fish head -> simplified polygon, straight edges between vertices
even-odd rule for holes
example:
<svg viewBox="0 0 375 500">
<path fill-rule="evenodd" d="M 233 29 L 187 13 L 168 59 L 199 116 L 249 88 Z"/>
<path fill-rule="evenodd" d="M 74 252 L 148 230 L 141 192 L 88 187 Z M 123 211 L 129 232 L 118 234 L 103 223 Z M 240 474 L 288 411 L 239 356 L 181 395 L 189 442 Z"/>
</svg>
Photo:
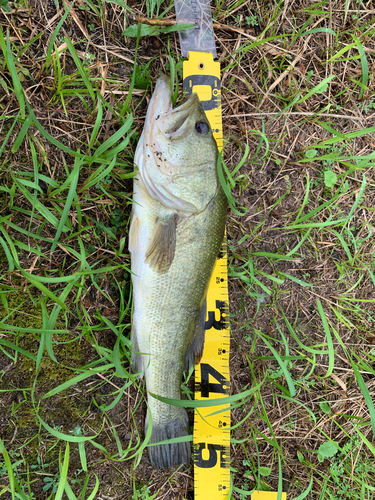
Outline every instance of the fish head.
<svg viewBox="0 0 375 500">
<path fill-rule="evenodd" d="M 216 166 L 218 152 L 216 143 L 213 137 L 211 128 L 197 94 L 193 93 L 179 106 L 173 109 L 172 105 L 170 79 L 164 76 L 157 81 L 154 93 L 149 104 L 144 131 L 136 152 L 135 162 L 139 168 L 141 178 L 151 197 L 155 198 L 167 207 L 181 212 L 198 213 L 205 209 L 218 190 L 218 182 Z"/>
<path fill-rule="evenodd" d="M 217 152 L 217 146 L 212 134 L 211 128 L 205 114 L 197 94 L 194 93 L 189 96 L 185 102 L 178 107 L 162 115 L 154 121 L 157 129 L 155 133 L 154 150 L 156 154 L 158 153 L 163 160 L 160 165 L 161 171 L 167 175 L 180 175 L 187 174 L 202 169 L 207 162 L 211 163 L 216 158 Z"/>
</svg>

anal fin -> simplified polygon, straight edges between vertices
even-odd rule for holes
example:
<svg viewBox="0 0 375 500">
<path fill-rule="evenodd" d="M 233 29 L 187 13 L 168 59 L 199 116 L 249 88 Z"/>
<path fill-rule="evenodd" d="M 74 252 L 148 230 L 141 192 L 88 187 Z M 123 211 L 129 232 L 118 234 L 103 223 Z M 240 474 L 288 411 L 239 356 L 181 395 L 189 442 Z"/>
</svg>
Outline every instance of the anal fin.
<svg viewBox="0 0 375 500">
<path fill-rule="evenodd" d="M 132 372 L 139 373 L 139 378 L 143 378 L 144 372 L 143 374 L 145 368 L 144 364 L 144 355 L 141 354 L 139 350 L 139 346 L 137 338 L 136 329 L 135 325 L 133 322 L 131 332 L 131 341 L 133 345 L 131 355 L 131 362 Z"/>
<path fill-rule="evenodd" d="M 194 365 L 199 363 L 202 357 L 203 353 L 205 337 L 205 325 L 207 306 L 207 300 L 205 299 L 200 313 L 197 319 L 196 323 L 195 328 L 191 342 L 187 350 L 185 360 L 185 371 L 189 371 L 191 367 L 194 367 Z"/>
</svg>

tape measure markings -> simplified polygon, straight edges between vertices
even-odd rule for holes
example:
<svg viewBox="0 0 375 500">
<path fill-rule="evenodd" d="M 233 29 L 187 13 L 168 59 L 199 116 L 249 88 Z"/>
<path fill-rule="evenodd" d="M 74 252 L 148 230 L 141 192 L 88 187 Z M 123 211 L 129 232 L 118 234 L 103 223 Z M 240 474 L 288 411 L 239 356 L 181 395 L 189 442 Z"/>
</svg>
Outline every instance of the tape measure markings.
<svg viewBox="0 0 375 500">
<path fill-rule="evenodd" d="M 227 244 L 224 240 L 215 264 L 208 290 L 205 342 L 202 360 L 195 368 L 195 400 L 207 400 L 228 397 L 230 391 L 229 352 L 229 308 L 227 272 Z M 195 410 L 193 443 L 194 454 L 195 500 L 226 500 L 230 487 L 230 412 L 228 405 L 202 407 Z M 212 54 L 190 51 L 188 60 L 183 64 L 184 82 L 184 91 L 189 94 L 196 91 L 201 101 L 219 149 L 222 149 L 221 87 L 220 76 L 220 64 L 214 61 Z"/>
<path fill-rule="evenodd" d="M 230 345 L 228 281 L 227 272 L 227 243 L 224 241 L 214 268 L 207 295 L 207 312 L 205 345 L 202 360 L 195 368 L 195 400 L 203 400 L 225 397 L 230 393 L 229 349 Z M 195 500 L 226 500 L 230 489 L 230 414 L 229 403 L 221 406 L 203 407 L 195 410 L 193 443 L 194 453 Z M 214 61 L 211 53 L 195 52 L 190 51 L 188 60 L 183 63 L 184 83 L 184 91 L 189 94 L 195 91 L 200 98 L 219 150 L 223 148 L 221 100 L 220 64 Z M 255 491 L 252 495 L 252 500 L 277 500 L 277 493 L 271 492 Z M 286 495 L 283 491 L 281 500 L 286 500 Z"/>
</svg>

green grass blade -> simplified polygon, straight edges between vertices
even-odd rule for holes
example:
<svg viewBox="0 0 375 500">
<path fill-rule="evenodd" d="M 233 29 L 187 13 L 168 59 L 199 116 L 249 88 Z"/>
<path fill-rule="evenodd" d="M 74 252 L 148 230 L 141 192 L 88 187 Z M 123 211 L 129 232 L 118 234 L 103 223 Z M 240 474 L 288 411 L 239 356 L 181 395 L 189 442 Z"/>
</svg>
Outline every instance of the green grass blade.
<svg viewBox="0 0 375 500">
<path fill-rule="evenodd" d="M 45 422 L 41 418 L 37 413 L 37 417 L 42 426 L 53 436 L 58 439 L 68 442 L 79 443 L 83 443 L 88 441 L 93 442 L 92 440 L 99 435 L 100 431 L 93 436 L 76 436 L 69 434 L 62 433 L 58 430 L 51 427 Z M 106 449 L 97 443 L 94 444 L 97 448 L 99 445 L 102 450 Z"/>
<path fill-rule="evenodd" d="M 30 283 L 30 284 L 34 286 L 57 304 L 61 306 L 64 310 L 68 310 L 68 309 L 65 305 L 57 296 L 41 283 L 27 275 L 30 273 L 26 273 L 23 269 L 20 269 L 21 272 Z"/>
<path fill-rule="evenodd" d="M 67 45 L 69 51 L 85 84 L 86 87 L 93 101 L 94 104 L 96 100 L 95 96 L 95 93 L 90 80 L 80 59 L 71 40 L 67 37 L 65 37 L 64 40 Z"/>
<path fill-rule="evenodd" d="M 310 185 L 310 181 L 309 177 L 306 177 L 306 189 L 303 201 L 295 219 L 295 222 L 299 221 L 300 217 L 303 212 L 304 209 L 307 204 L 309 199 Z"/>
<path fill-rule="evenodd" d="M 328 477 L 326 477 L 322 487 L 322 489 L 320 493 L 319 498 L 318 500 L 324 500 L 326 498 L 325 495 L 326 490 L 328 481 Z M 293 500 L 295 500 L 294 498 Z"/>
<path fill-rule="evenodd" d="M 96 140 L 97 135 L 99 131 L 100 127 L 102 123 L 103 111 L 103 107 L 101 102 L 100 95 L 98 95 L 97 106 L 98 106 L 97 115 L 93 130 L 92 131 L 89 144 L 89 150 L 92 148 Z"/>
<path fill-rule="evenodd" d="M 249 255 L 253 255 L 267 258 L 272 259 L 282 260 L 291 261 L 295 261 L 299 260 L 293 257 L 289 257 L 285 255 L 269 252 L 256 251 L 254 252 L 250 252 Z"/>
<path fill-rule="evenodd" d="M 299 495 L 296 497 L 290 500 L 304 500 L 309 494 L 311 490 L 312 489 L 314 476 L 312 474 L 309 485 L 308 486 L 305 491 L 304 491 Z"/>
<path fill-rule="evenodd" d="M 87 471 L 87 461 L 85 447 L 85 443 L 78 443 L 78 447 L 79 451 L 80 460 L 82 468 L 86 473 Z"/>
<path fill-rule="evenodd" d="M 80 154 L 73 150 L 67 147 L 63 144 L 57 140 L 48 133 L 37 119 L 33 111 L 28 102 L 25 102 L 31 115 L 33 113 L 33 122 L 35 126 L 44 138 L 59 149 L 75 157 L 77 156 L 90 160 L 91 158 L 82 154 Z"/>
<path fill-rule="evenodd" d="M 232 195 L 230 187 L 227 182 L 224 175 L 224 164 L 226 166 L 223 158 L 221 152 L 218 154 L 217 165 L 218 176 L 223 190 L 227 197 L 229 206 L 237 215 L 242 216 L 247 213 L 247 209 L 243 207 L 239 208 L 244 208 L 244 212 L 240 212 L 240 211 L 236 209 L 235 204 L 236 206 L 236 201 Z"/>
<path fill-rule="evenodd" d="M 8 34 L 7 36 L 6 47 L 6 51 L 7 65 L 12 78 L 14 89 L 20 108 L 21 118 L 25 121 L 25 98 L 22 86 L 16 69 L 12 52 L 10 46 L 10 39 Z"/>
<path fill-rule="evenodd" d="M 302 98 L 296 104 L 300 104 L 308 99 L 315 94 L 317 94 L 322 93 L 326 91 L 328 86 L 328 83 L 335 78 L 335 75 L 330 75 L 330 76 L 326 78 L 322 81 L 316 86 L 312 89 Z"/>
<path fill-rule="evenodd" d="M 13 271 L 15 267 L 14 265 L 14 261 L 10 251 L 9 250 L 6 244 L 6 243 L 2 237 L 0 237 L 0 244 L 3 248 L 5 255 L 8 261 L 8 271 L 11 272 Z"/>
<path fill-rule="evenodd" d="M 10 457 L 1 438 L 0 439 L 0 456 L 2 455 L 4 462 L 5 468 L 8 474 L 8 476 L 12 498 L 12 500 L 16 498 L 22 500 L 29 500 L 29 497 L 26 496 L 22 490 L 13 472 L 13 468 Z M 9 490 L 6 488 L 3 492 Z"/>
<path fill-rule="evenodd" d="M 295 224 L 293 223 L 284 227 L 283 229 L 285 230 L 289 229 L 294 230 L 296 229 L 323 228 L 331 226 L 341 226 L 345 223 L 346 219 L 339 219 L 335 220 L 327 220 L 326 222 L 318 223 L 319 222 L 313 223 L 305 223 L 299 224 L 301 223 Z M 274 228 L 271 228 L 270 231 L 275 230 Z"/>
<path fill-rule="evenodd" d="M 103 143 L 95 152 L 93 159 L 97 159 L 106 151 L 115 144 L 127 133 L 131 126 L 133 122 L 133 117 L 131 113 L 117 132 L 116 132 Z"/>
<path fill-rule="evenodd" d="M 41 334 L 38 351 L 36 359 L 36 371 L 38 371 L 43 355 L 45 345 L 46 341 L 46 335 L 47 335 L 43 330 L 44 330 L 46 321 L 45 320 L 45 314 L 43 314 L 42 318 L 43 322 L 42 332 Z M 44 313 L 44 309 L 43 312 Z"/>
<path fill-rule="evenodd" d="M 59 225 L 59 221 L 54 214 L 38 200 L 34 200 L 34 196 L 30 192 L 16 177 L 15 182 L 17 186 L 22 193 L 31 204 L 35 203 L 34 204 L 35 208 L 42 216 L 44 218 L 53 225 L 56 229 Z M 63 232 L 69 231 L 69 228 L 64 225 L 62 229 Z"/>
<path fill-rule="evenodd" d="M 372 453 L 375 457 L 375 448 L 373 444 L 361 433 L 357 427 L 355 427 L 356 432 L 357 432 L 361 439 L 366 445 L 368 448 Z"/>
<path fill-rule="evenodd" d="M 31 359 L 31 360 L 36 361 L 36 357 L 32 354 L 20 347 L 4 339 L 0 338 L 0 344 L 9 348 Z M 1 329 L 2 324 L 0 322 L 0 331 Z"/>
<path fill-rule="evenodd" d="M 259 336 L 271 351 L 278 363 L 284 375 L 289 389 L 290 397 L 294 397 L 296 393 L 295 387 L 293 381 L 289 372 L 287 368 L 287 362 L 283 361 L 278 353 L 267 339 L 260 330 L 256 330 L 256 331 Z"/>
<path fill-rule="evenodd" d="M 342 193 L 338 193 L 326 202 L 323 203 L 316 208 L 314 209 L 304 216 L 295 221 L 296 223 L 300 223 L 305 221 L 309 219 L 324 209 L 332 204 L 341 196 L 342 196 Z"/>
<path fill-rule="evenodd" d="M 80 187 L 79 192 L 82 192 L 89 189 L 93 186 L 98 183 L 108 175 L 109 175 L 116 163 L 117 157 L 116 159 L 116 155 L 112 160 L 109 166 L 104 165 L 100 166 L 97 170 L 92 173 L 81 188 Z"/>
<path fill-rule="evenodd" d="M 129 106 L 134 88 L 135 84 L 137 69 L 137 60 L 138 50 L 141 33 L 142 26 L 141 23 L 138 23 L 137 28 L 136 43 L 134 57 L 134 65 L 132 74 L 130 82 L 130 85 L 126 99 L 120 113 L 119 118 L 122 119 L 125 113 L 129 110 Z"/>
<path fill-rule="evenodd" d="M 96 479 L 94 488 L 92 492 L 87 499 L 88 500 L 94 500 L 96 498 L 100 483 L 98 478 L 96 474 L 94 473 Z M 81 499 L 83 500 L 83 498 Z"/>
<path fill-rule="evenodd" d="M 134 133 L 134 131 L 131 131 L 125 138 L 124 140 L 120 142 L 117 146 L 103 154 L 101 158 L 105 159 L 110 160 L 116 155 L 124 150 L 128 145 L 130 140 Z"/>
<path fill-rule="evenodd" d="M 0 29 L 0 46 L 3 52 L 4 57 L 4 61 L 6 65 L 8 63 L 7 56 L 7 52 L 6 43 L 2 30 L 1 26 Z"/>
<path fill-rule="evenodd" d="M 304 281 L 289 274 L 284 272 L 279 271 L 278 274 L 279 274 L 304 287 L 310 287 L 315 285 L 313 284 L 311 284 Z"/>
<path fill-rule="evenodd" d="M 316 120 L 316 124 L 317 122 L 323 128 L 334 135 L 335 136 L 339 137 L 344 140 L 345 140 L 345 135 L 336 130 L 335 129 L 324 122 L 322 122 L 318 120 Z"/>
<path fill-rule="evenodd" d="M 339 240 L 341 245 L 345 251 L 349 260 L 350 264 L 353 264 L 353 258 L 351 254 L 350 250 L 346 242 L 341 234 L 336 231 L 337 230 L 332 229 L 332 231 L 336 236 Z"/>
<path fill-rule="evenodd" d="M 237 166 L 235 167 L 231 173 L 232 178 L 238 171 L 239 171 L 246 161 L 248 157 L 249 153 L 249 147 L 246 143 L 245 146 L 245 151 Z"/>
<path fill-rule="evenodd" d="M 63 211 L 57 229 L 51 249 L 51 254 L 53 253 L 56 247 L 61 234 L 65 226 L 68 216 L 76 191 L 80 170 L 82 164 L 82 160 L 78 160 L 76 163 L 70 176 L 71 180 L 69 191 L 66 199 Z"/>
<path fill-rule="evenodd" d="M 344 134 L 346 140 L 348 141 L 355 138 L 364 136 L 375 132 L 375 125 L 364 129 L 356 130 L 352 132 Z M 325 140 L 320 143 L 314 145 L 313 147 L 316 148 L 325 148 L 332 145 L 342 141 L 341 137 L 335 137 Z"/>
<path fill-rule="evenodd" d="M 282 487 L 282 468 L 280 455 L 278 455 L 278 485 L 277 496 L 277 500 L 282 500 L 282 492 L 283 494 Z"/>
<path fill-rule="evenodd" d="M 18 150 L 23 141 L 28 130 L 32 122 L 33 115 L 29 114 L 27 118 L 26 118 L 16 139 L 11 149 L 11 153 L 16 153 Z"/>
<path fill-rule="evenodd" d="M 357 45 L 354 41 L 354 43 L 349 44 L 344 47 L 340 50 L 333 56 L 326 61 L 326 64 L 330 63 L 334 61 L 353 48 Z"/>
<path fill-rule="evenodd" d="M 312 230 L 312 228 L 309 228 L 295 247 L 286 254 L 286 258 L 287 257 L 294 255 L 299 249 L 303 244 L 308 237 L 309 237 L 310 233 Z"/>
<path fill-rule="evenodd" d="M 332 373 L 334 365 L 334 361 L 335 357 L 334 348 L 332 338 L 327 319 L 320 300 L 317 300 L 317 305 L 318 309 L 323 325 L 324 330 L 326 334 L 327 343 L 329 360 L 327 372 L 324 377 L 324 378 L 328 377 Z"/>
<path fill-rule="evenodd" d="M 297 36 L 306 36 L 310 34 L 319 33 L 328 33 L 336 37 L 337 35 L 338 34 L 331 29 L 329 28 L 323 27 L 321 28 L 315 28 L 307 31 Z"/>
<path fill-rule="evenodd" d="M 125 11 L 129 12 L 129 13 L 134 15 L 134 13 L 130 7 L 126 4 L 124 0 L 107 0 L 108 2 L 116 4 L 122 7 Z"/>
<path fill-rule="evenodd" d="M 34 182 L 30 184 L 34 184 L 34 193 L 33 197 L 34 201 L 32 205 L 32 212 L 30 218 L 29 226 L 29 230 L 31 230 L 32 225 L 32 221 L 34 217 L 35 208 L 35 204 L 37 199 L 38 193 L 38 191 L 42 193 L 44 193 L 43 192 L 39 186 L 39 174 L 38 161 L 35 147 L 32 141 L 30 139 L 29 142 L 31 153 L 34 172 Z M 21 182 L 22 182 L 20 178 L 19 180 Z"/>
<path fill-rule="evenodd" d="M 117 376 L 129 379 L 130 375 L 129 372 L 124 369 L 122 365 L 122 358 L 120 353 L 120 349 L 121 335 L 119 334 L 115 345 L 113 351 L 113 357 L 115 365 L 116 371 Z M 105 318 L 103 317 L 103 319 L 107 319 Z"/>
<path fill-rule="evenodd" d="M 356 198 L 356 199 L 347 217 L 346 218 L 346 223 L 348 223 L 351 221 L 353 214 L 361 200 L 366 186 L 367 180 L 365 175 L 363 173 L 363 176 L 361 186 Z"/>
<path fill-rule="evenodd" d="M 120 390 L 118 394 L 114 400 L 108 405 L 100 405 L 99 408 L 104 412 L 109 411 L 115 407 L 122 397 L 125 390 L 131 386 L 132 385 L 132 381 L 130 379 L 128 382 L 124 384 L 124 385 Z"/>
<path fill-rule="evenodd" d="M 61 500 L 65 489 L 65 487 L 67 480 L 67 476 L 69 464 L 69 442 L 66 442 L 66 444 L 64 456 L 64 461 L 61 468 L 60 473 L 60 479 L 58 485 L 58 486 L 54 500 Z"/>
<path fill-rule="evenodd" d="M 45 399 L 55 395 L 65 390 L 81 381 L 93 376 L 97 373 L 100 373 L 108 371 L 114 368 L 114 363 L 110 363 L 102 366 L 85 371 L 51 390 L 40 399 Z"/>
<path fill-rule="evenodd" d="M 35 275 L 32 274 L 27 271 L 23 270 L 23 272 L 24 276 L 28 279 L 32 279 L 41 283 L 60 283 L 71 282 L 77 279 L 78 274 L 77 273 L 73 275 L 51 278 Z"/>
<path fill-rule="evenodd" d="M 1 156 L 7 144 L 9 139 L 12 135 L 13 134 L 13 130 L 15 126 L 18 121 L 19 117 L 21 113 L 19 111 L 17 115 L 14 120 L 3 142 L 0 147 L 0 156 Z"/>
<path fill-rule="evenodd" d="M 2 224 L 0 224 L 0 231 L 2 232 L 8 246 L 9 246 L 11 254 L 11 261 L 8 262 L 10 266 L 12 262 L 14 266 L 15 267 L 19 268 L 19 261 L 17 251 L 14 245 L 13 239 L 11 238 L 6 230 Z"/>
<path fill-rule="evenodd" d="M 367 405 L 369 412 L 371 421 L 372 429 L 373 434 L 375 435 L 375 410 L 374 403 L 366 384 L 355 362 L 351 359 L 352 366 L 358 385 L 361 391 Z"/>
<path fill-rule="evenodd" d="M 15 478 L 13 472 L 11 461 L 8 453 L 1 438 L 0 439 L 0 452 L 2 455 L 8 475 L 12 497 L 12 500 L 15 498 Z"/>
<path fill-rule="evenodd" d="M 45 66 L 46 69 L 49 65 L 51 60 L 51 56 L 55 40 L 59 32 L 69 13 L 75 2 L 75 0 L 73 0 L 60 20 L 52 34 L 48 45 Z M 59 57 L 58 54 L 57 57 Z"/>
<path fill-rule="evenodd" d="M 65 485 L 65 492 L 68 498 L 68 500 L 79 500 L 73 492 L 68 482 L 66 480 Z"/>
<path fill-rule="evenodd" d="M 355 41 L 357 49 L 361 57 L 362 73 L 362 83 L 367 89 L 367 85 L 369 74 L 369 69 L 366 54 L 362 45 L 360 41 L 356 35 L 352 34 L 352 36 Z M 362 87 L 359 95 L 359 99 L 363 98 L 364 88 Z"/>
<path fill-rule="evenodd" d="M 14 332 L 35 333 L 44 333 L 43 329 L 41 328 L 35 328 L 19 327 L 12 325 L 7 324 L 2 321 L 0 321 L 0 328 L 6 330 L 14 331 Z M 47 332 L 47 333 L 60 334 L 65 334 L 69 333 L 68 330 L 56 329 L 57 330 L 52 330 Z"/>
<path fill-rule="evenodd" d="M 285 281 L 285 279 L 276 277 L 277 276 L 272 275 L 258 269 L 255 271 L 262 276 L 278 284 L 283 284 Z M 278 273 L 281 274 L 283 273 Z"/>
<path fill-rule="evenodd" d="M 161 401 L 169 404 L 175 406 L 187 408 L 195 408 L 217 406 L 228 405 L 232 403 L 246 398 L 251 395 L 258 390 L 262 386 L 262 382 L 248 390 L 238 394 L 221 398 L 213 399 L 207 401 L 201 400 L 192 401 L 186 400 L 179 400 L 167 398 L 150 393 L 152 397 Z"/>
</svg>

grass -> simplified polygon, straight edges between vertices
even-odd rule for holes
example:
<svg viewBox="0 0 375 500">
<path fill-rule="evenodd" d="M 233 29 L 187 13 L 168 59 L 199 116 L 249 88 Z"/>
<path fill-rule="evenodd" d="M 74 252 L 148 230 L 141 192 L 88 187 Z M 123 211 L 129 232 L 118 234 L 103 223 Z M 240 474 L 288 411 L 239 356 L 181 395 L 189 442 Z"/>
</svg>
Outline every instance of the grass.
<svg viewBox="0 0 375 500">
<path fill-rule="evenodd" d="M 231 453 L 232 499 L 246 500 L 254 489 L 286 491 L 289 499 L 345 500 L 374 498 L 375 483 L 374 337 L 375 333 L 374 205 L 374 2 L 323 1 L 312 4 L 214 0 L 213 20 L 230 28 L 217 31 L 217 48 L 222 67 L 225 152 L 218 166 L 220 177 L 230 202 L 227 227 L 229 250 L 229 285 L 231 313 L 232 446 Z M 130 371 L 131 290 L 127 238 L 131 204 L 134 151 L 143 126 L 149 96 L 159 72 L 172 73 L 174 101 L 181 100 L 181 60 L 174 26 L 135 27 L 126 15 L 157 16 L 161 21 L 175 17 L 172 5 L 148 0 L 143 7 L 123 1 L 86 0 L 74 3 L 20 0 L 0 3 L 0 204 L 0 497 L 7 499 L 70 499 L 116 498 L 133 499 L 193 499 L 193 466 L 160 473 L 149 466 L 142 429 L 146 410 L 143 386 Z M 193 387 L 190 380 L 183 393 L 190 395 Z"/>
</svg>

